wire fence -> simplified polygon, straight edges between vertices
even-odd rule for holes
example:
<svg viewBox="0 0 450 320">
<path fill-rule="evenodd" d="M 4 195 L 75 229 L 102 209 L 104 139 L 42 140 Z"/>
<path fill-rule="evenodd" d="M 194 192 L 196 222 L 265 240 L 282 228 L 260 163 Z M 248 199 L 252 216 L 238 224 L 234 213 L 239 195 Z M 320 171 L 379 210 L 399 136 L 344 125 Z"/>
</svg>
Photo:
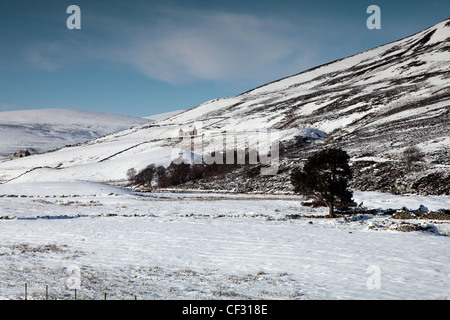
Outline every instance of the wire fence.
<svg viewBox="0 0 450 320">
<path fill-rule="evenodd" d="M 83 291 L 80 289 L 68 289 L 61 292 L 56 293 L 52 293 L 47 284 L 44 288 L 30 288 L 29 283 L 24 283 L 22 292 L 17 293 L 14 297 L 9 296 L 8 299 L 13 300 L 82 300 L 86 299 L 91 300 L 100 300 L 117 299 L 116 295 L 111 294 L 107 293 L 107 287 L 104 292 L 100 292 L 93 297 L 92 292 L 85 296 L 83 295 Z M 128 300 L 138 300 L 137 295 L 133 294 L 123 294 L 119 296 L 121 300 L 128 298 Z"/>
</svg>

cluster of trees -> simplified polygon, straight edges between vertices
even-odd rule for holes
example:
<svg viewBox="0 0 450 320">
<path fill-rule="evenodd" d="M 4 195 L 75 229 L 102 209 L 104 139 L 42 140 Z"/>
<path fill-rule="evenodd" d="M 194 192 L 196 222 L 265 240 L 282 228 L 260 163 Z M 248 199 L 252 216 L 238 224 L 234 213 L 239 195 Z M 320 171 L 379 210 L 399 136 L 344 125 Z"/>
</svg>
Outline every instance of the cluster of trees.
<svg viewBox="0 0 450 320">
<path fill-rule="evenodd" d="M 327 149 L 312 156 L 307 160 L 303 168 L 294 169 L 291 175 L 291 182 L 294 187 L 294 192 L 309 196 L 314 199 L 314 204 L 328 206 L 330 216 L 334 218 L 334 212 L 335 208 L 349 205 L 352 201 L 352 193 L 347 189 L 348 181 L 351 177 L 351 171 L 348 163 L 349 157 L 347 153 L 339 149 Z M 134 169 L 129 169 L 127 173 L 129 181 L 134 185 L 149 186 L 156 184 L 157 187 L 164 188 L 179 185 L 191 181 L 202 179 L 209 181 L 215 179 L 222 178 L 225 174 L 233 172 L 238 168 L 244 169 L 240 173 L 248 177 L 254 177 L 259 174 L 259 165 L 249 165 L 247 161 L 243 164 L 237 164 L 237 154 L 235 153 L 235 161 L 231 164 L 220 164 L 216 163 L 210 164 L 187 164 L 182 162 L 178 164 L 172 162 L 168 167 L 151 165 L 138 172 Z M 246 161 L 248 158 L 248 154 L 246 154 Z"/>
<path fill-rule="evenodd" d="M 317 206 L 328 206 L 330 218 L 335 216 L 335 208 L 343 208 L 353 204 L 352 193 L 348 188 L 349 180 L 353 177 L 349 163 L 349 156 L 345 150 L 330 148 L 314 154 L 307 159 L 303 167 L 298 167 L 292 171 L 290 179 L 296 193 L 308 196 L 314 200 L 313 204 Z M 244 168 L 242 174 L 253 177 L 259 173 L 258 166 L 247 164 L 248 156 L 247 152 L 244 164 L 238 164 L 236 151 L 233 164 L 188 164 L 184 163 L 176 164 L 172 163 L 169 167 L 150 165 L 138 173 L 133 169 L 128 170 L 128 178 L 132 184 L 152 186 L 153 181 L 157 181 L 157 186 L 162 188 L 179 185 L 191 181 L 201 179 L 212 180 L 234 171 L 238 168 Z M 424 155 L 417 147 L 412 147 L 405 150 L 404 155 L 404 161 L 409 171 L 414 163 L 423 160 Z"/>
<path fill-rule="evenodd" d="M 245 153 L 244 164 L 239 164 L 237 152 L 235 150 L 234 159 L 230 164 L 224 163 L 220 164 L 215 162 L 211 164 L 201 163 L 203 164 L 189 164 L 179 161 L 172 162 L 168 167 L 151 165 L 138 172 L 133 168 L 129 169 L 127 173 L 128 179 L 132 185 L 151 186 L 155 183 L 157 187 L 164 188 L 180 185 L 190 181 L 202 179 L 208 181 L 219 178 L 223 178 L 227 174 L 242 168 L 242 174 L 247 177 L 253 177 L 259 174 L 259 164 L 249 164 L 249 156 L 248 152 Z M 224 157 L 217 157 L 220 159 L 224 159 Z"/>
</svg>

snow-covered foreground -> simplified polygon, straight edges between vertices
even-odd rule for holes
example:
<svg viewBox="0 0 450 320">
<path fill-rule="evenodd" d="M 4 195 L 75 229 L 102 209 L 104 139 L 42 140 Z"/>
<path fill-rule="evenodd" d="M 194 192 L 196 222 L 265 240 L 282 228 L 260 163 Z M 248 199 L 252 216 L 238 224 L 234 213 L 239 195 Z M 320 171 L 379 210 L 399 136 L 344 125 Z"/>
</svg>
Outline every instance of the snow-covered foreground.
<svg viewBox="0 0 450 320">
<path fill-rule="evenodd" d="M 46 285 L 50 299 L 73 299 L 77 287 L 77 299 L 103 299 L 106 292 L 108 299 L 431 299 L 449 299 L 450 293 L 450 221 L 407 221 L 432 226 L 428 232 L 399 232 L 390 227 L 401 222 L 382 215 L 362 215 L 352 218 L 325 219 L 316 217 L 327 213 L 326 208 L 315 209 L 301 206 L 301 198 L 296 196 L 210 194 L 188 193 L 153 193 L 139 194 L 109 186 L 78 182 L 66 183 L 0 184 L 0 299 L 23 299 L 26 282 L 28 299 L 45 299 Z M 370 208 L 416 208 L 418 201 L 431 210 L 450 207 L 450 199 L 446 197 L 396 197 L 375 193 L 355 192 L 355 200 Z"/>
</svg>

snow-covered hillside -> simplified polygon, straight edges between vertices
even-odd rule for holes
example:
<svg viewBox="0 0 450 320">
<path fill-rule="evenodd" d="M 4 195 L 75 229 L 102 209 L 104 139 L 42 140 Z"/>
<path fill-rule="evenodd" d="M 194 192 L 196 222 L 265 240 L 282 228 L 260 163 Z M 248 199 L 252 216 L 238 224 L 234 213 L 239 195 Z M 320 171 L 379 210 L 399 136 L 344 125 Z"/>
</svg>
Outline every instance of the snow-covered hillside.
<svg viewBox="0 0 450 320">
<path fill-rule="evenodd" d="M 326 133 L 326 137 L 311 145 L 309 152 L 328 146 L 342 147 L 350 154 L 354 162 L 361 165 L 360 172 L 373 170 L 380 163 L 397 163 L 406 147 L 417 144 L 426 154 L 418 175 L 408 173 L 407 179 L 419 179 L 445 181 L 449 174 L 450 156 L 449 151 L 450 137 L 450 19 L 409 37 L 267 84 L 234 97 L 213 100 L 166 119 L 105 136 L 78 146 L 63 149 L 56 152 L 0 163 L 0 182 L 14 181 L 18 182 L 55 180 L 119 181 L 126 179 L 126 172 L 131 167 L 139 171 L 151 163 L 167 165 L 181 152 L 177 137 L 180 129 L 184 131 L 195 128 L 203 139 L 221 138 L 224 132 L 236 134 L 244 133 L 251 135 L 252 130 L 272 130 L 280 141 L 287 141 L 306 128 Z M 285 175 L 276 178 L 285 184 L 289 166 L 306 156 L 305 150 L 301 150 L 289 159 L 282 159 L 285 166 Z M 254 145 L 256 140 L 249 139 L 249 143 Z M 377 180 L 370 176 L 366 181 Z"/>
<path fill-rule="evenodd" d="M 186 110 L 174 110 L 176 111 L 165 112 L 160 114 L 156 114 L 151 116 L 144 117 L 144 119 L 147 119 L 151 121 L 159 121 L 164 120 L 168 118 L 172 117 Z"/>
<path fill-rule="evenodd" d="M 9 158 L 15 153 L 21 150 L 27 149 L 32 153 L 42 153 L 66 146 L 80 143 L 97 138 L 106 134 L 126 129 L 149 122 L 148 120 L 139 118 L 97 112 L 66 109 L 40 109 L 38 110 L 8 111 L 0 112 L 0 158 Z"/>
<path fill-rule="evenodd" d="M 449 190 L 450 172 L 450 19 L 407 38 L 276 81 L 234 97 L 214 100 L 164 119 L 153 121 L 50 152 L 13 160 L 3 159 L 0 164 L 0 299 L 74 299 L 131 299 L 450 299 L 450 194 Z M 179 186 L 182 190 L 143 192 L 111 186 L 126 181 L 128 168 L 140 170 L 151 164 L 168 165 L 181 154 L 191 156 L 180 143 L 180 134 L 191 134 L 202 141 L 207 153 L 225 141 L 224 136 L 236 138 L 236 145 L 267 148 L 273 138 L 280 143 L 279 171 L 273 175 L 244 176 L 241 167 L 221 178 L 199 180 Z M 290 194 L 289 171 L 312 153 L 329 146 L 344 148 L 351 155 L 353 200 L 357 203 L 352 214 L 340 214 L 335 218 L 326 218 L 327 208 L 310 206 L 303 196 Z M 61 135 L 60 130 L 76 137 L 88 126 L 110 130 L 113 123 L 125 124 L 105 115 L 81 120 L 74 115 L 70 120 L 54 113 L 55 127 L 48 124 L 53 115 L 18 121 L 17 113 L 11 116 L 17 123 L 18 134 L 9 134 L 8 147 L 24 148 L 25 130 L 29 126 Z M 419 145 L 426 157 L 407 171 L 402 167 L 401 155 L 406 146 Z M 77 130 L 81 122 L 84 129 Z"/>
</svg>

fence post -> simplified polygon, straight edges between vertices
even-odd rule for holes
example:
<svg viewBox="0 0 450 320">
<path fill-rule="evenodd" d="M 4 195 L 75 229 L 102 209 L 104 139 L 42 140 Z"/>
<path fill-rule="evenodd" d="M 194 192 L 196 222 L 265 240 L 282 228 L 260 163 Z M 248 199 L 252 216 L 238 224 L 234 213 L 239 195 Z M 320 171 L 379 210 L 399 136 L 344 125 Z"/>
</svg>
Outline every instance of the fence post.
<svg viewBox="0 0 450 320">
<path fill-rule="evenodd" d="M 27 283 L 25 283 L 25 300 L 27 300 Z"/>
<path fill-rule="evenodd" d="M 48 300 L 48 285 L 46 285 L 46 289 L 45 294 L 46 300 Z"/>
</svg>

